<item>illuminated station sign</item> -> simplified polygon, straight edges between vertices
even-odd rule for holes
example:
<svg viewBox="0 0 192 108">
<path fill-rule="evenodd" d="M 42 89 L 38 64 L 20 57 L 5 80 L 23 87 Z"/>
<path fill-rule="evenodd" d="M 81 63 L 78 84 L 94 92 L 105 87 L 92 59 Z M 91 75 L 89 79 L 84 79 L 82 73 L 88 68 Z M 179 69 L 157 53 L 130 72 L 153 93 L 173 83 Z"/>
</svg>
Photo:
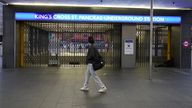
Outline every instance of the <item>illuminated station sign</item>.
<svg viewBox="0 0 192 108">
<path fill-rule="evenodd" d="M 88 22 L 108 22 L 125 23 L 149 23 L 150 21 L 150 16 L 131 15 L 119 15 L 101 14 L 77 14 L 59 13 L 32 13 L 20 12 L 16 12 L 15 15 L 15 19 L 19 21 L 19 20 L 22 21 L 26 20 L 29 21 L 71 21 Z M 181 22 L 181 17 L 179 16 L 154 16 L 153 19 L 154 23 L 158 23 L 175 24 L 180 24 Z"/>
</svg>

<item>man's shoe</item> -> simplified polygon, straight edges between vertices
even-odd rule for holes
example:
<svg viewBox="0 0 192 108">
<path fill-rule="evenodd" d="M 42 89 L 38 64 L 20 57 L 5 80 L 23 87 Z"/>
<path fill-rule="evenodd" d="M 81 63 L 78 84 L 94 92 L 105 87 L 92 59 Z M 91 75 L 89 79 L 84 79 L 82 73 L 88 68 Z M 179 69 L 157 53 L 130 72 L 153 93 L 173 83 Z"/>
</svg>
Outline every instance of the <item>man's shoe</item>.
<svg viewBox="0 0 192 108">
<path fill-rule="evenodd" d="M 97 91 L 100 93 L 104 93 L 108 90 L 107 89 L 105 86 L 101 88 Z"/>
<path fill-rule="evenodd" d="M 85 86 L 79 89 L 82 91 L 88 91 L 89 89 L 89 88 Z"/>
</svg>

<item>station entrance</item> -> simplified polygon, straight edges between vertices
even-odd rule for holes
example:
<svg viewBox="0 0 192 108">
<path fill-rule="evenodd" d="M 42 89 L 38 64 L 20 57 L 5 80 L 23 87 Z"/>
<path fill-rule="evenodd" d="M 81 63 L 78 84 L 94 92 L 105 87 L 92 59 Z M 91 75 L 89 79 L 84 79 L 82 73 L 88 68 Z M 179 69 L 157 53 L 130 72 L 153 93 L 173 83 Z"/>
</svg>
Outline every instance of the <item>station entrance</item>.
<svg viewBox="0 0 192 108">
<path fill-rule="evenodd" d="M 19 67 L 32 67 L 55 66 L 81 66 L 85 65 L 85 60 L 86 54 L 88 50 L 88 36 L 93 36 L 95 40 L 95 45 L 105 60 L 106 64 L 106 67 L 120 67 L 120 61 L 121 39 L 121 24 L 89 23 L 80 23 L 66 22 L 62 23 L 60 22 L 17 22 L 17 34 L 19 38 L 18 41 L 18 52 L 21 52 L 17 59 L 17 63 Z"/>
<path fill-rule="evenodd" d="M 43 22 L 21 21 L 17 21 L 17 50 L 17 67 L 33 67 L 56 66 L 61 66 L 59 67 L 68 66 L 76 66 L 80 67 L 85 65 L 86 54 L 88 50 L 88 36 L 93 36 L 95 40 L 95 45 L 101 54 L 104 58 L 106 63 L 105 67 L 109 67 L 120 68 L 121 66 L 122 36 L 122 24 L 110 23 L 88 23 L 66 22 Z M 153 64 L 156 66 L 164 65 L 165 62 L 169 61 L 174 62 L 173 59 L 178 56 L 173 56 L 175 52 L 173 49 L 175 41 L 171 37 L 171 25 L 154 25 L 153 40 L 153 48 L 152 52 L 153 56 Z M 149 67 L 149 56 L 150 32 L 149 25 L 145 24 L 136 24 L 136 60 L 136 67 Z M 178 40 L 179 37 L 175 37 L 173 38 Z"/>
<path fill-rule="evenodd" d="M 179 45 L 179 39 L 180 37 L 171 32 L 173 28 L 174 30 L 174 27 L 178 27 L 179 29 L 179 26 L 163 25 L 154 25 L 153 31 L 152 44 L 152 61 L 154 66 L 157 67 L 173 67 L 177 65 L 176 60 L 179 59 L 179 53 L 176 51 L 179 51 L 179 46 L 178 47 L 175 45 Z M 147 67 L 149 66 L 150 48 L 150 26 L 148 25 L 137 25 L 136 28 L 137 33 L 136 34 L 136 58 L 137 66 L 142 67 Z M 177 29 L 177 31 L 176 34 L 178 31 Z M 176 50 L 177 48 L 178 50 Z"/>
</svg>

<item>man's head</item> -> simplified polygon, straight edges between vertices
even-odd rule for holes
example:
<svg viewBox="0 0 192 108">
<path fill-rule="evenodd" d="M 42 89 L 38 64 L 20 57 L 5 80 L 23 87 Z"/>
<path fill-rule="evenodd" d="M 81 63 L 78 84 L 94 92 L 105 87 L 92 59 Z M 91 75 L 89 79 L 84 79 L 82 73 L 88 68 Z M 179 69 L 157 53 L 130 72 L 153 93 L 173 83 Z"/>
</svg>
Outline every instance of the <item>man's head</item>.
<svg viewBox="0 0 192 108">
<path fill-rule="evenodd" d="M 92 44 L 94 44 L 94 38 L 91 36 L 88 37 L 88 42 Z"/>
</svg>

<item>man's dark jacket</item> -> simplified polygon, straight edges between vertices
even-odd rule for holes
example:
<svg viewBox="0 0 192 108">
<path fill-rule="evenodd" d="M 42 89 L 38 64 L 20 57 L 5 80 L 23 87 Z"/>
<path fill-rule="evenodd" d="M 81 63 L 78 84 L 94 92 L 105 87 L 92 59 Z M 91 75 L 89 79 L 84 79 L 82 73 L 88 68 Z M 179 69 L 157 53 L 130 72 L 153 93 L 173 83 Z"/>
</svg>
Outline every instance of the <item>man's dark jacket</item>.
<svg viewBox="0 0 192 108">
<path fill-rule="evenodd" d="M 86 64 L 91 63 L 92 65 L 95 59 L 96 48 L 95 47 L 93 44 L 91 44 L 88 49 L 88 52 L 86 58 Z"/>
</svg>

